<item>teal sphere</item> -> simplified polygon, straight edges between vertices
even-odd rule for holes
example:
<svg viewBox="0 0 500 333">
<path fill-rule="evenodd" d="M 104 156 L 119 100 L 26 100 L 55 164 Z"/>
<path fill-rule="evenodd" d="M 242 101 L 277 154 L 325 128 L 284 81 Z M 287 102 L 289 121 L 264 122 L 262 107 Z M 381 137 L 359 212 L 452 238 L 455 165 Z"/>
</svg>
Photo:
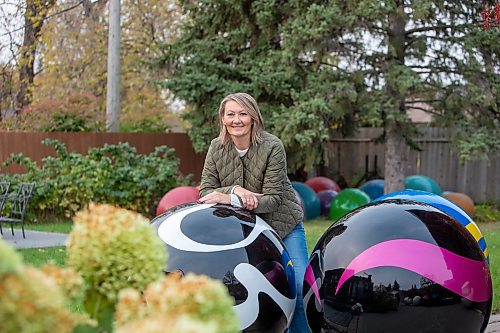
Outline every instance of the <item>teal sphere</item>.
<svg viewBox="0 0 500 333">
<path fill-rule="evenodd" d="M 405 188 L 408 189 L 424 191 L 433 193 L 438 195 L 442 195 L 442 191 L 438 184 L 431 178 L 426 176 L 420 175 L 414 175 L 406 177 L 405 182 Z"/>
<path fill-rule="evenodd" d="M 320 216 L 321 207 L 319 197 L 313 189 L 307 185 L 301 182 L 293 181 L 292 186 L 299 194 L 303 202 L 305 210 L 305 216 L 307 220 L 314 219 Z"/>
</svg>

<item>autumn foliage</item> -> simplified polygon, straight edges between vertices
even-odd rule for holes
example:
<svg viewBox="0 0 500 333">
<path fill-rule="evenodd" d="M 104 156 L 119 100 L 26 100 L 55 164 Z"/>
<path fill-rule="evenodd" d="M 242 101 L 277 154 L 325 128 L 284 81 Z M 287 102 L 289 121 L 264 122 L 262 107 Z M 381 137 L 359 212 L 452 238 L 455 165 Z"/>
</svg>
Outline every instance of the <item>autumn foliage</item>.
<svg viewBox="0 0 500 333">
<path fill-rule="evenodd" d="M 95 96 L 89 93 L 75 93 L 63 99 L 45 99 L 25 107 L 20 111 L 18 117 L 8 117 L 0 123 L 0 130 L 19 131 L 31 131 L 54 132 L 61 131 L 82 132 L 102 130 L 104 126 L 104 115 L 97 106 L 97 100 Z"/>
</svg>

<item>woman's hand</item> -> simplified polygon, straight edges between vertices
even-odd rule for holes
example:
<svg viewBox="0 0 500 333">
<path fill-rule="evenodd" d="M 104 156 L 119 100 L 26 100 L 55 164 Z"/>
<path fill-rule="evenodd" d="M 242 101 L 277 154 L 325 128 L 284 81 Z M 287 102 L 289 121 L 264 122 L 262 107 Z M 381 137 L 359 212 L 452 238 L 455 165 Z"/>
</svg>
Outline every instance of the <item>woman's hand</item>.
<svg viewBox="0 0 500 333">
<path fill-rule="evenodd" d="M 234 189 L 233 193 L 237 195 L 241 198 L 242 204 L 245 209 L 250 210 L 256 209 L 258 206 L 258 198 L 262 197 L 263 195 L 264 194 L 256 193 L 252 192 L 237 185 Z"/>
<path fill-rule="evenodd" d="M 230 195 L 215 191 L 206 195 L 198 200 L 198 202 L 212 204 L 212 203 L 217 204 L 217 203 L 224 204 L 230 204 L 231 200 Z"/>
</svg>

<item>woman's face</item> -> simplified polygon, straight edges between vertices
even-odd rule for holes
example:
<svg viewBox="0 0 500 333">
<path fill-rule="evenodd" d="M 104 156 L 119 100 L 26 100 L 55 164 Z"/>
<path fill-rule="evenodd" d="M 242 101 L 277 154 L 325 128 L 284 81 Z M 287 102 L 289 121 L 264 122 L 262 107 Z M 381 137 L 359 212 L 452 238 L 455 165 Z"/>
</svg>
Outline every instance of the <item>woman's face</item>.
<svg viewBox="0 0 500 333">
<path fill-rule="evenodd" d="M 251 131 L 253 120 L 248 112 L 235 101 L 230 100 L 225 103 L 223 119 L 222 120 L 229 134 L 233 138 L 240 138 L 238 139 L 247 138 L 250 140 L 251 135 Z"/>
</svg>

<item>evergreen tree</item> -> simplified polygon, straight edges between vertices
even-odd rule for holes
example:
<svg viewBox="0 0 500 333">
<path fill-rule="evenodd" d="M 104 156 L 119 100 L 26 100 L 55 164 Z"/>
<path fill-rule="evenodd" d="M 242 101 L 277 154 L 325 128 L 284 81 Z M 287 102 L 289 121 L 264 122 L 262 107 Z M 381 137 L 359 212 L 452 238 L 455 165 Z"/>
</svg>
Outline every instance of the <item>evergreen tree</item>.
<svg viewBox="0 0 500 333">
<path fill-rule="evenodd" d="M 400 290 L 400 286 L 398 282 L 397 281 L 396 279 L 393 284 L 393 289 L 394 291 L 398 291 Z"/>
<path fill-rule="evenodd" d="M 166 45 L 163 61 L 172 73 L 163 85 L 188 104 L 186 116 L 192 123 L 190 134 L 197 150 L 204 150 L 218 131 L 216 124 L 218 104 L 222 97 L 231 92 L 246 91 L 257 98 L 267 122 L 266 127 L 282 139 L 287 149 L 291 171 L 321 163 L 325 155 L 324 144 L 335 130 L 347 135 L 359 125 L 384 127 L 386 192 L 404 188 L 404 168 L 406 144 L 416 147 L 413 140 L 417 130 L 407 117 L 406 109 L 424 102 L 440 124 L 453 126 L 463 157 L 476 156 L 475 152 L 487 154 L 500 144 L 499 80 L 499 29 L 482 30 L 481 21 L 481 3 L 473 1 L 413 1 L 405 0 L 379 1 L 371 0 L 287 1 L 271 0 L 249 1 L 182 1 L 183 10 L 189 16 L 182 36 L 173 43 Z"/>
</svg>

